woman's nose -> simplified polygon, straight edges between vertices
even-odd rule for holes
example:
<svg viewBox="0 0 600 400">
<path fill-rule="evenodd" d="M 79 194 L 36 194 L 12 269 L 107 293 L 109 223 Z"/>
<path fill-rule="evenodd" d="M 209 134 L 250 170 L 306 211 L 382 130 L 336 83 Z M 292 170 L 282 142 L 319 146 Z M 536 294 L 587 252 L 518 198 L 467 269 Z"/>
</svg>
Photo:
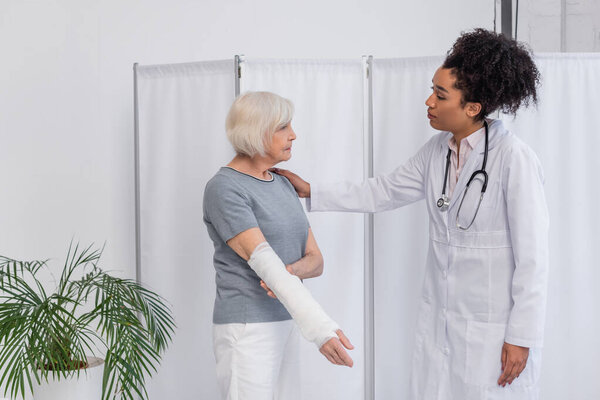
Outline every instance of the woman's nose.
<svg viewBox="0 0 600 400">
<path fill-rule="evenodd" d="M 435 101 L 434 103 L 433 98 L 434 94 L 432 93 L 426 100 L 425 105 L 426 105 L 431 108 L 434 108 L 435 104 Z"/>
</svg>

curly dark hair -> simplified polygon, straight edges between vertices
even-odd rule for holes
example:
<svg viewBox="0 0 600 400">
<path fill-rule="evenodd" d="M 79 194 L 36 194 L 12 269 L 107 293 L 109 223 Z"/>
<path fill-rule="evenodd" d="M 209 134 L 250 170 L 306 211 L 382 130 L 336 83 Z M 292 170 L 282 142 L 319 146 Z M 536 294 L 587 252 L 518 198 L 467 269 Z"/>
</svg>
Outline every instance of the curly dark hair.
<svg viewBox="0 0 600 400">
<path fill-rule="evenodd" d="M 506 113 L 514 115 L 521 105 L 537 104 L 537 88 L 540 78 L 539 72 L 532 58 L 529 48 L 523 44 L 498 33 L 479 28 L 462 34 L 448 52 L 442 67 L 451 70 L 456 79 L 455 87 L 462 92 L 462 104 L 469 102 L 479 102 L 482 106 L 482 111 L 475 117 L 475 121 L 481 121 L 489 114 L 498 109 Z"/>
</svg>

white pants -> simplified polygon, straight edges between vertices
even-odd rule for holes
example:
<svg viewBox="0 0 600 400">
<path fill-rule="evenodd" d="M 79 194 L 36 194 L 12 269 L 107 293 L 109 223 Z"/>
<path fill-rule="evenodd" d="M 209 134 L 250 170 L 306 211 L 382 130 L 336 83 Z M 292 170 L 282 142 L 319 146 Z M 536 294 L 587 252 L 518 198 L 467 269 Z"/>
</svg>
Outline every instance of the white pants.
<svg viewBox="0 0 600 400">
<path fill-rule="evenodd" d="M 216 368 L 218 383 L 223 400 L 296 400 L 300 398 L 299 382 L 300 378 L 299 351 L 300 335 L 297 327 L 293 320 L 287 320 L 278 322 L 213 324 L 213 345 L 216 362 Z"/>
</svg>

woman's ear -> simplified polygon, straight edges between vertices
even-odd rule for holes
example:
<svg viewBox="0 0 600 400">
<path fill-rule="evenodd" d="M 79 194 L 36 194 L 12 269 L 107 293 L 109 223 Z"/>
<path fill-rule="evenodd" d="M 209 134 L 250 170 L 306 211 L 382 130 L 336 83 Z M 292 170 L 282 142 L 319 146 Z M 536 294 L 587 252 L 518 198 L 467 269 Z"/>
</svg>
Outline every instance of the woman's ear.
<svg viewBox="0 0 600 400">
<path fill-rule="evenodd" d="M 466 107 L 465 105 L 467 115 L 471 118 L 473 118 L 479 114 L 481 112 L 482 108 L 481 103 L 473 102 L 467 102 Z"/>
</svg>

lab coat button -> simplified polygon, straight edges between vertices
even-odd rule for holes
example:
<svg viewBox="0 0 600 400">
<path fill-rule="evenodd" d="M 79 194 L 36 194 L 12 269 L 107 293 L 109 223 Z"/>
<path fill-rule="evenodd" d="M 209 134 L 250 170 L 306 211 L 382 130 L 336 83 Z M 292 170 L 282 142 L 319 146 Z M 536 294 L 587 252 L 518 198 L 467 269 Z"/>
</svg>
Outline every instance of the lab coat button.
<svg viewBox="0 0 600 400">
<path fill-rule="evenodd" d="M 450 353 L 450 352 L 449 348 L 445 348 L 444 347 L 443 352 L 445 355 L 449 355 Z"/>
<path fill-rule="evenodd" d="M 447 273 L 444 269 L 444 271 L 442 271 L 442 275 L 444 279 L 447 277 Z"/>
</svg>

